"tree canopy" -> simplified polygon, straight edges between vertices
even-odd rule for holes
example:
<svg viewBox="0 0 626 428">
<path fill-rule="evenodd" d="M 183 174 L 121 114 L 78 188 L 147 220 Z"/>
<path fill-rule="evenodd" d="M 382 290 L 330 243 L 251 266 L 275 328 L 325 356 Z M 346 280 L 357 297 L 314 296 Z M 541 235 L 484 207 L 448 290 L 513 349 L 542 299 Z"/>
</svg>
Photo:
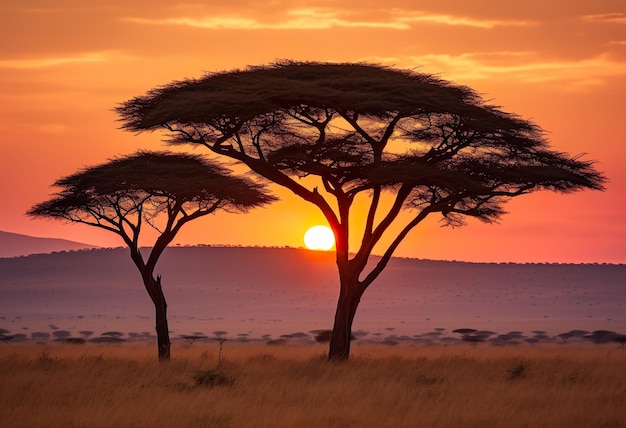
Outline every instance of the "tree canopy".
<svg viewBox="0 0 626 428">
<path fill-rule="evenodd" d="M 490 221 L 502 214 L 502 198 L 541 189 L 569 191 L 585 188 L 601 189 L 604 178 L 595 172 L 591 162 L 549 150 L 543 131 L 536 125 L 485 103 L 473 90 L 438 79 L 431 75 L 365 64 L 283 63 L 207 75 L 203 78 L 180 81 L 151 91 L 145 96 L 134 98 L 118 108 L 125 129 L 136 131 L 160 129 L 170 130 L 170 143 L 203 144 L 215 151 L 244 161 L 263 175 L 269 174 L 300 191 L 299 182 L 269 173 L 269 169 L 290 176 L 314 175 L 321 178 L 325 188 L 352 198 L 358 193 L 380 188 L 412 188 L 404 202 L 412 207 L 436 206 L 453 222 L 460 218 L 452 213 L 471 215 Z"/>
<path fill-rule="evenodd" d="M 188 144 L 204 146 L 216 153 L 241 161 L 258 174 L 286 188 L 315 205 L 322 211 L 336 235 L 337 261 L 342 286 L 340 296 L 349 296 L 354 308 L 343 312 L 352 321 L 360 296 L 384 268 L 397 247 L 409 231 L 431 214 L 439 212 L 445 225 L 461 225 L 467 215 L 488 222 L 496 221 L 504 212 L 503 204 L 509 198 L 539 190 L 566 192 L 584 189 L 602 190 L 605 179 L 594 167 L 592 161 L 551 150 L 543 130 L 535 124 L 487 103 L 472 89 L 445 81 L 432 75 L 368 64 L 300 62 L 285 61 L 265 66 L 210 74 L 201 78 L 174 82 L 127 101 L 117 108 L 124 128 L 131 131 L 165 130 L 170 144 Z M 393 224 L 403 221 L 375 267 L 362 276 L 373 250 Z M 350 207 L 359 195 L 368 205 L 365 224 L 351 228 Z M 349 233 L 361 233 L 360 247 L 351 254 L 348 243 Z M 349 332 L 344 331 L 340 340 L 336 328 L 330 348 L 336 339 L 349 349 Z M 383 191 L 392 196 L 391 205 L 381 203 Z M 403 211 L 411 212 L 409 221 L 398 215 Z"/>
<path fill-rule="evenodd" d="M 199 156 L 183 153 L 140 151 L 135 154 L 120 156 L 105 163 L 85 168 L 71 175 L 58 179 L 53 185 L 61 189 L 54 197 L 33 207 L 27 214 L 34 216 L 56 218 L 101 227 L 132 239 L 135 232 L 127 227 L 131 225 L 130 216 L 140 217 L 133 219 L 141 225 L 142 217 L 156 228 L 154 221 L 160 214 L 175 215 L 172 221 L 176 219 L 180 226 L 190 220 L 219 210 L 243 212 L 275 200 L 260 184 L 250 180 L 233 176 L 226 169 Z"/>
</svg>

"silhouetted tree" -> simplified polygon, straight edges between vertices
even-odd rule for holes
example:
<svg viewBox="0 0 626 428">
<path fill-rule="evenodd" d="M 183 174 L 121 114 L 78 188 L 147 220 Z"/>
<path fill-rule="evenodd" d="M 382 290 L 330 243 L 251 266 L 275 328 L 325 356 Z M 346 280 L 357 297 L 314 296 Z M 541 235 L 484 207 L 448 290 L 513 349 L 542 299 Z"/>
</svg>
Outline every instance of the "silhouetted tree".
<svg viewBox="0 0 626 428">
<path fill-rule="evenodd" d="M 592 162 L 550 150 L 542 131 L 537 125 L 485 103 L 473 90 L 441 80 L 431 75 L 366 64 L 341 64 L 288 61 L 270 65 L 206 75 L 202 78 L 174 82 L 127 101 L 117 108 L 125 129 L 130 131 L 165 130 L 171 143 L 203 146 L 218 154 L 240 161 L 258 174 L 286 188 L 319 208 L 334 231 L 340 289 L 328 359 L 344 360 L 349 357 L 351 328 L 360 299 L 365 291 L 384 269 L 397 247 L 411 230 L 431 214 L 440 213 L 444 224 L 455 226 L 463 224 L 466 215 L 491 223 L 504 214 L 503 203 L 509 198 L 544 189 L 561 192 L 603 188 L 604 177 L 595 170 Z M 352 225 L 351 209 L 358 198 L 368 206 L 363 224 Z M 383 247 L 385 233 L 390 233 L 390 243 L 382 248 L 380 260 L 371 268 L 366 265 L 375 246 Z M 349 249 L 349 236 L 360 235 L 359 248 Z M 391 202 L 382 201 L 384 192 L 390 194 Z M 399 215 L 408 211 L 409 217 Z"/>
<path fill-rule="evenodd" d="M 583 339 L 589 340 L 593 342 L 598 344 L 607 343 L 612 341 L 619 335 L 615 332 L 606 330 L 598 330 L 591 333 L 592 334 L 584 335 Z"/>
<path fill-rule="evenodd" d="M 626 335 L 622 334 L 616 334 L 612 336 L 612 340 L 620 344 L 623 349 L 625 342 L 626 344 Z"/>
<path fill-rule="evenodd" d="M 83 338 L 87 339 L 95 333 L 92 331 L 85 330 L 83 331 L 79 331 L 79 335 L 80 333 L 83 337 Z"/>
<path fill-rule="evenodd" d="M 132 155 L 119 157 L 102 164 L 86 168 L 72 175 L 57 180 L 54 185 L 63 189 L 51 199 L 35 206 L 27 213 L 32 216 L 53 218 L 95 226 L 112 232 L 120 236 L 129 248 L 132 260 L 140 272 L 145 287 L 155 307 L 159 360 L 170 360 L 170 344 L 167 320 L 167 307 L 160 276 L 154 274 L 158 259 L 182 227 L 190 221 L 220 210 L 243 212 L 274 200 L 261 186 L 247 179 L 235 177 L 227 170 L 196 155 L 141 151 Z M 146 259 L 140 250 L 140 235 L 145 223 L 158 232 Z"/>
<path fill-rule="evenodd" d="M 562 339 L 564 343 L 568 343 L 566 342 L 572 337 L 574 337 L 569 333 L 560 333 L 562 334 L 558 334 L 558 337 Z"/>
<path fill-rule="evenodd" d="M 101 336 L 105 336 L 115 338 L 121 338 L 124 334 L 124 333 L 116 331 L 109 331 L 107 332 L 101 333 Z"/>
<path fill-rule="evenodd" d="M 462 337 L 467 337 L 478 331 L 476 329 L 466 328 L 460 328 L 462 329 L 457 329 L 453 330 L 453 333 L 457 333 L 462 335 Z"/>
</svg>

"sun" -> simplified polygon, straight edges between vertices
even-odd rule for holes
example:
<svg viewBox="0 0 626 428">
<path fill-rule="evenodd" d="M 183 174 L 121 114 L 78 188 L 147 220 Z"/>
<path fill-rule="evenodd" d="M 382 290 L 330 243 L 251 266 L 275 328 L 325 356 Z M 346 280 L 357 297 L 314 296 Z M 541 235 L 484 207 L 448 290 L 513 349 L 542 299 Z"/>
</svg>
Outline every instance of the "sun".
<svg viewBox="0 0 626 428">
<path fill-rule="evenodd" d="M 329 251 L 333 247 L 335 243 L 334 235 L 331 229 L 326 226 L 318 225 L 312 227 L 308 229 L 304 235 L 304 242 L 307 248 L 313 250 Z"/>
</svg>

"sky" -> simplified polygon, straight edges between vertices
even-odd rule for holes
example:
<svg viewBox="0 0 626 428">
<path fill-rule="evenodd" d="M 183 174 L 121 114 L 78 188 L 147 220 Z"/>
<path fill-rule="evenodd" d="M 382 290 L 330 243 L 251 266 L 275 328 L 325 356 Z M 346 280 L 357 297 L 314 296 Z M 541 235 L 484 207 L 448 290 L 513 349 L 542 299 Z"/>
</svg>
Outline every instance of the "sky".
<svg viewBox="0 0 626 428">
<path fill-rule="evenodd" d="M 552 149 L 592 159 L 609 180 L 605 192 L 587 191 L 564 195 L 544 191 L 515 198 L 505 206 L 508 212 L 497 225 L 470 220 L 464 228 L 442 228 L 436 217 L 417 227 L 396 251 L 396 256 L 486 262 L 626 263 L 626 107 L 626 5 L 623 0 L 413 1 L 237 1 L 108 0 L 104 1 L 22 0 L 0 2 L 0 189 L 2 196 L 0 230 L 36 236 L 62 238 L 104 246 L 121 246 L 118 236 L 89 226 L 27 218 L 24 214 L 31 206 L 50 197 L 52 182 L 81 168 L 141 149 L 168 150 L 159 132 L 136 135 L 121 130 L 114 108 L 120 103 L 170 81 L 285 59 L 304 61 L 367 62 L 436 74 L 441 78 L 473 88 L 491 103 L 534 122 L 547 131 Z M 316 208 L 277 188 L 271 187 L 282 201 L 244 215 L 219 213 L 187 224 L 175 242 L 182 245 L 213 244 L 302 247 L 305 229 L 326 222 Z"/>
</svg>

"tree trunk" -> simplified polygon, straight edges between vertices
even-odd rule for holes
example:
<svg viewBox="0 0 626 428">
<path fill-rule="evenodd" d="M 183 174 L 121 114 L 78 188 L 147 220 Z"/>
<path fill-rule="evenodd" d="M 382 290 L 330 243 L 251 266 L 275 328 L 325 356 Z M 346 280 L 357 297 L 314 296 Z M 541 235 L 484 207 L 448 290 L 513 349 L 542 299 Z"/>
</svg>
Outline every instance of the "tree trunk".
<svg viewBox="0 0 626 428">
<path fill-rule="evenodd" d="M 170 345 L 169 331 L 167 317 L 167 304 L 162 289 L 160 276 L 155 280 L 151 278 L 152 284 L 151 290 L 155 293 L 151 293 L 151 297 L 154 303 L 155 309 L 155 315 L 158 351 L 158 358 L 160 362 L 170 361 Z"/>
<path fill-rule="evenodd" d="M 158 246 L 153 247 L 148 264 L 145 263 L 142 255 L 138 247 L 134 241 L 127 240 L 130 250 L 132 259 L 140 273 L 146 290 L 155 307 L 155 327 L 157 335 L 158 356 L 159 362 L 170 361 L 170 346 L 169 331 L 167 319 L 167 306 L 165 297 L 162 288 L 160 274 L 154 279 L 154 267 L 159 256 L 171 238 L 167 242 L 162 234 Z"/>
<path fill-rule="evenodd" d="M 167 324 L 167 305 L 161 284 L 161 276 L 157 275 L 156 280 L 149 272 L 142 272 L 144 283 L 154 305 L 157 339 L 157 343 L 160 362 L 169 361 L 170 357 L 170 335 L 169 328 Z"/>
<path fill-rule="evenodd" d="M 359 288 L 356 278 L 342 278 L 340 294 L 337 305 L 333 330 L 330 343 L 328 361 L 347 361 L 349 358 L 352 333 L 352 325 L 360 299 L 363 293 Z"/>
</svg>

